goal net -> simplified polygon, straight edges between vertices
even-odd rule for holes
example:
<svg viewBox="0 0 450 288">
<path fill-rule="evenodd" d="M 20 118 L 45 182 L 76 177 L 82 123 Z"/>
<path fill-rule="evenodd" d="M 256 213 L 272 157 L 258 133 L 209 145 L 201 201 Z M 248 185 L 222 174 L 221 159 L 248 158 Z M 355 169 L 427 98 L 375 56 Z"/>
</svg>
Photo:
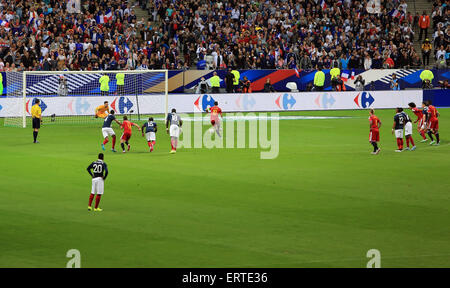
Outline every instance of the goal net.
<svg viewBox="0 0 450 288">
<path fill-rule="evenodd" d="M 3 112 L 5 116 L 4 126 L 25 127 L 31 124 L 31 108 L 39 98 L 44 124 L 55 124 L 59 123 L 72 124 L 101 124 L 108 111 L 114 110 L 117 115 L 126 115 L 130 118 L 140 120 L 141 115 L 154 114 L 168 114 L 168 70 L 134 70 L 130 71 L 47 71 L 6 72 L 6 106 Z"/>
</svg>

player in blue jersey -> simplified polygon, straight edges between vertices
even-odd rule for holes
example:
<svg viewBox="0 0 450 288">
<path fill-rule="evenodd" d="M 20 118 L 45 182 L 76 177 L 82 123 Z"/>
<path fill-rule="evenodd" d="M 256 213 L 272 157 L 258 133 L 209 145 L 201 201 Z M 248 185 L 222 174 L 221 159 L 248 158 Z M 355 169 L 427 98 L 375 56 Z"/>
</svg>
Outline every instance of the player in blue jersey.
<svg viewBox="0 0 450 288">
<path fill-rule="evenodd" d="M 92 176 L 92 186 L 91 193 L 89 199 L 88 211 L 92 211 L 92 203 L 96 193 L 96 199 L 94 211 L 96 212 L 100 212 L 103 210 L 98 207 L 100 202 L 101 197 L 104 192 L 104 182 L 108 175 L 108 169 L 106 164 L 104 161 L 104 156 L 102 152 L 98 156 L 98 160 L 91 163 L 87 168 L 88 173 Z"/>
<path fill-rule="evenodd" d="M 393 135 L 395 131 L 395 136 L 397 140 L 398 149 L 394 151 L 397 152 L 402 152 L 403 150 L 403 131 L 406 120 L 403 114 L 402 115 L 403 109 L 401 108 L 396 108 L 396 113 L 394 117 L 394 121 L 392 129 L 392 133 Z"/>
<path fill-rule="evenodd" d="M 150 117 L 146 123 L 142 125 L 142 135 L 144 138 L 144 132 L 148 143 L 149 148 L 151 153 L 154 149 L 156 139 L 157 125 L 154 121 L 153 117 Z"/>
<path fill-rule="evenodd" d="M 101 145 L 103 151 L 105 151 L 105 144 L 109 143 L 109 138 L 107 137 L 111 136 L 112 138 L 112 151 L 116 153 L 115 146 L 116 140 L 116 136 L 114 131 L 111 126 L 113 121 L 115 121 L 118 125 L 122 125 L 121 124 L 115 117 L 115 111 L 111 110 L 109 114 L 105 119 L 102 128 L 102 132 L 104 139 L 103 143 Z"/>
<path fill-rule="evenodd" d="M 404 149 L 407 150 L 414 151 L 416 148 L 414 141 L 412 137 L 413 129 L 412 122 L 408 114 L 404 111 L 403 111 L 400 113 L 404 116 L 405 122 L 404 129 L 407 147 Z M 412 146 L 410 149 L 410 142 Z"/>
<path fill-rule="evenodd" d="M 176 153 L 177 146 L 181 128 L 182 124 L 182 122 L 181 118 L 177 115 L 175 107 L 168 115 L 166 121 L 166 132 L 168 133 L 170 132 L 171 142 L 171 148 L 172 146 L 171 154 Z M 169 132 L 169 125 L 170 126 L 170 130 Z"/>
</svg>

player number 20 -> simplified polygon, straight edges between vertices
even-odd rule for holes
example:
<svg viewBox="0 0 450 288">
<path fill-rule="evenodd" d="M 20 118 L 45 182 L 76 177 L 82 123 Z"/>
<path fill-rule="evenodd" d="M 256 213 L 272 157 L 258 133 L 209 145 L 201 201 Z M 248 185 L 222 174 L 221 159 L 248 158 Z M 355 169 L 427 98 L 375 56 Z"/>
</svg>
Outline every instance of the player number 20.
<svg viewBox="0 0 450 288">
<path fill-rule="evenodd" d="M 94 173 L 102 173 L 103 166 L 101 165 L 95 164 L 94 163 L 93 168 Z"/>
</svg>

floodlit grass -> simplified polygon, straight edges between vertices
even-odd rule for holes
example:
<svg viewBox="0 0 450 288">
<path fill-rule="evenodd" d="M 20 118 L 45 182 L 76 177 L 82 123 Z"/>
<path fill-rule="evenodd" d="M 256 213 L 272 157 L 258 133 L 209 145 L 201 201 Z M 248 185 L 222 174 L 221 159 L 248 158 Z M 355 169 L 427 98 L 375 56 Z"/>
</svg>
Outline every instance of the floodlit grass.
<svg viewBox="0 0 450 288">
<path fill-rule="evenodd" d="M 87 207 L 91 184 L 86 168 L 101 151 L 101 121 L 85 124 L 44 124 L 39 135 L 40 144 L 32 144 L 32 128 L 0 127 L 0 267 L 66 267 L 66 251 L 73 248 L 81 251 L 81 267 L 366 267 L 366 252 L 373 248 L 381 251 L 381 267 L 450 267 L 450 179 L 449 175 L 450 151 L 449 141 L 450 109 L 440 109 L 441 147 L 421 143 L 416 129 L 414 137 L 418 148 L 415 152 L 394 153 L 396 142 L 391 133 L 393 110 L 376 111 L 383 124 L 381 131 L 381 155 L 369 155 L 373 148 L 368 142 L 368 111 L 289 112 L 279 115 L 324 116 L 349 116 L 341 119 L 280 120 L 280 155 L 274 160 L 260 160 L 261 149 L 180 149 L 176 155 L 169 155 L 169 139 L 161 121 L 157 137 L 156 151 L 149 153 L 146 142 L 136 130 L 131 139 L 132 150 L 126 154 L 110 152 L 110 141 L 104 156 L 110 171 L 101 203 L 102 213 L 87 212 Z M 120 135 L 118 127 L 114 124 L 115 132 Z"/>
</svg>

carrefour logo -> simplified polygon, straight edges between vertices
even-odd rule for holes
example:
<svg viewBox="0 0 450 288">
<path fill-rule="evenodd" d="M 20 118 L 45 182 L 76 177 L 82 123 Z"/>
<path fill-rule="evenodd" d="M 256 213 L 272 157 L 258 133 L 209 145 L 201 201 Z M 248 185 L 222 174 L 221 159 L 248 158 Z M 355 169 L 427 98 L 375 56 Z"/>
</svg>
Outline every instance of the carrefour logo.
<svg viewBox="0 0 450 288">
<path fill-rule="evenodd" d="M 363 108 L 367 108 L 371 106 L 374 102 L 375 100 L 371 94 L 367 92 L 361 92 L 363 93 L 358 93 L 358 94 L 354 99 L 354 101 L 358 107 Z"/>
<path fill-rule="evenodd" d="M 237 99 L 236 100 L 236 105 L 238 108 L 238 109 L 246 111 L 251 109 L 252 108 L 253 108 L 256 103 L 255 99 L 249 94 L 242 94 L 244 95 L 239 95 Z"/>
<path fill-rule="evenodd" d="M 30 107 L 32 107 L 34 105 L 35 105 L 37 98 L 35 98 L 32 100 L 33 101 L 29 100 L 28 100 L 26 104 L 26 110 L 28 114 L 32 114 L 30 112 Z M 39 108 L 40 106 L 41 110 L 42 113 L 46 110 L 47 106 L 43 100 L 39 99 L 40 101 Z M 30 106 L 30 101 L 31 101 L 31 104 Z"/>
<path fill-rule="evenodd" d="M 276 105 L 281 109 L 287 110 L 292 109 L 295 104 L 296 104 L 296 100 L 295 99 L 292 95 L 286 93 L 281 96 L 278 97 L 275 101 Z"/>
<path fill-rule="evenodd" d="M 215 101 L 212 96 L 206 94 L 202 96 L 201 97 L 200 95 L 194 103 L 194 104 L 200 112 L 201 111 L 205 111 L 207 108 L 215 106 L 214 105 L 214 103 Z M 200 102 L 201 99 L 201 104 Z"/>
<path fill-rule="evenodd" d="M 119 112 L 120 114 L 129 113 L 134 104 L 133 103 L 128 97 L 122 97 L 124 96 L 117 98 L 113 99 L 115 100 L 111 103 L 111 106 L 114 110 Z M 118 99 L 118 103 L 117 101 Z"/>
<path fill-rule="evenodd" d="M 2 105 L 0 105 L 0 112 L 3 108 Z"/>
<path fill-rule="evenodd" d="M 320 95 L 316 98 L 314 102 L 320 108 L 327 109 L 332 107 L 336 101 L 334 97 L 330 94 L 329 93 L 325 93 L 321 95 Z"/>
</svg>

